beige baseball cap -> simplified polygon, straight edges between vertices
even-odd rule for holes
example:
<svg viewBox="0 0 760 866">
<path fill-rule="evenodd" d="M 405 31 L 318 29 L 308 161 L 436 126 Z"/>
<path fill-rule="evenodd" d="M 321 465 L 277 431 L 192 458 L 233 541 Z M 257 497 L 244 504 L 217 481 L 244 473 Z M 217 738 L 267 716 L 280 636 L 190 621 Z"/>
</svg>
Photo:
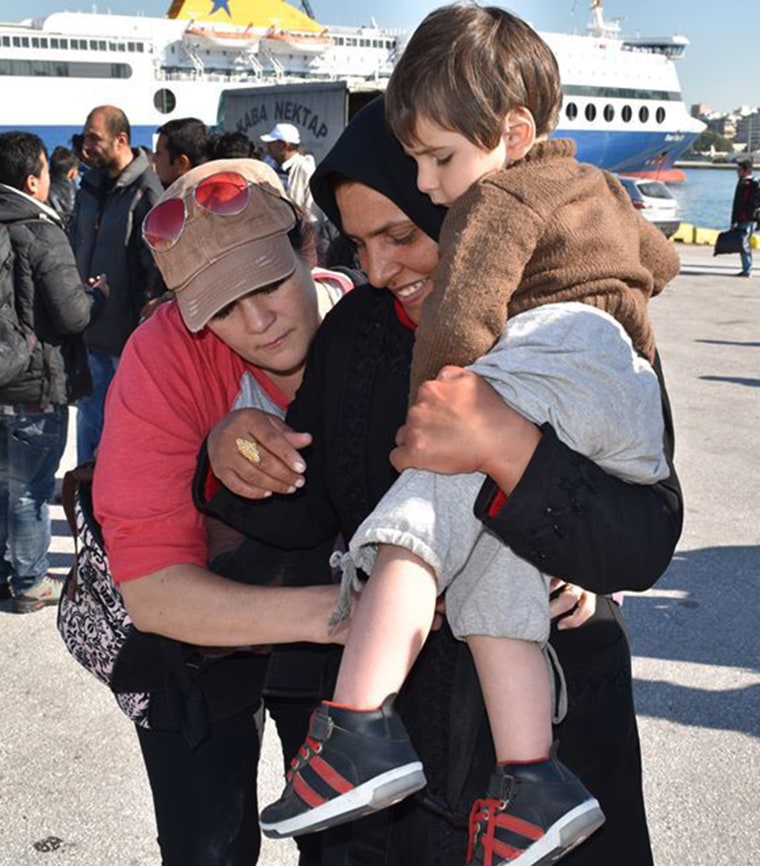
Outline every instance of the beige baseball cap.
<svg viewBox="0 0 760 866">
<path fill-rule="evenodd" d="M 168 250 L 150 250 L 168 288 L 174 290 L 182 318 L 190 331 L 199 332 L 213 316 L 229 304 L 252 291 L 284 280 L 296 271 L 296 255 L 287 233 L 296 225 L 296 211 L 286 197 L 276 173 L 262 161 L 250 159 L 225 159 L 204 163 L 178 178 L 163 194 L 153 210 L 168 199 L 184 199 L 186 213 L 184 227 L 178 240 Z M 198 206 L 191 193 L 200 181 L 215 174 L 234 171 L 249 182 L 249 202 L 241 214 L 219 215 Z"/>
</svg>

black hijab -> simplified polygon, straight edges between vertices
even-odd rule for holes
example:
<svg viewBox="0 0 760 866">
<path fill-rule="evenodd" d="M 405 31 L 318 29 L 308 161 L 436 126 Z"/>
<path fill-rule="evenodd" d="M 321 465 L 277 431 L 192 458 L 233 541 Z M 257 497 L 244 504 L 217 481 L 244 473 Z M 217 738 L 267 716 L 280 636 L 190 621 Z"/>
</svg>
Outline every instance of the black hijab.
<svg viewBox="0 0 760 866">
<path fill-rule="evenodd" d="M 320 162 L 310 182 L 314 200 L 336 226 L 343 229 L 333 187 L 336 175 L 363 183 L 383 194 L 395 204 L 421 229 L 434 240 L 438 241 L 440 230 L 446 211 L 444 207 L 434 205 L 429 198 L 418 190 L 416 181 L 417 171 L 415 161 L 406 154 L 398 141 L 390 132 L 385 121 L 384 97 L 380 95 L 356 114 L 324 159 Z"/>
</svg>

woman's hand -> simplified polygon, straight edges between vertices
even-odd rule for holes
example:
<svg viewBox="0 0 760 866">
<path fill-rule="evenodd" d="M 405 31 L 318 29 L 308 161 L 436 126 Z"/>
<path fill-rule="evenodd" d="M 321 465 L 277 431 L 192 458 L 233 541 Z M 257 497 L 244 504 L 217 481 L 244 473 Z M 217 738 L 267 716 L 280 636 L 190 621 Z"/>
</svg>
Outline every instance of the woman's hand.
<svg viewBox="0 0 760 866">
<path fill-rule="evenodd" d="M 268 497 L 272 493 L 292 493 L 304 484 L 305 461 L 297 450 L 311 443 L 311 435 L 306 433 L 296 433 L 277 417 L 256 409 L 240 409 L 232 412 L 215 426 L 207 438 L 207 449 L 212 472 L 233 493 L 252 499 Z M 241 449 L 238 440 L 256 446 Z M 242 452 L 259 458 L 256 462 Z"/>
<path fill-rule="evenodd" d="M 550 584 L 550 618 L 556 622 L 558 630 L 565 630 L 579 627 L 588 621 L 594 614 L 596 610 L 597 596 L 593 593 L 557 578 L 553 578 Z"/>
<path fill-rule="evenodd" d="M 399 471 L 412 467 L 445 474 L 481 471 L 491 476 L 506 494 L 510 493 L 524 472 L 542 435 L 537 427 L 505 403 L 489 384 L 476 374 L 461 368 L 448 366 L 442 369 L 436 380 L 427 381 L 419 388 L 416 402 L 410 409 L 405 423 L 399 430 L 396 437 L 397 446 L 389 455 L 393 466 Z"/>
</svg>

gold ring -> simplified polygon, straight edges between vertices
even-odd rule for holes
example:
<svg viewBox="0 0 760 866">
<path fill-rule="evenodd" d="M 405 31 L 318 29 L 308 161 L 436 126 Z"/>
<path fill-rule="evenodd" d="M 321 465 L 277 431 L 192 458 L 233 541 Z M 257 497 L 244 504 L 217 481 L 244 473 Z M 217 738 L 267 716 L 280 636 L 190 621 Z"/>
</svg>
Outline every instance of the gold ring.
<svg viewBox="0 0 760 866">
<path fill-rule="evenodd" d="M 259 464 L 261 461 L 261 455 L 258 443 L 252 439 L 236 438 L 235 442 L 238 452 L 249 461 L 255 464 Z"/>
</svg>

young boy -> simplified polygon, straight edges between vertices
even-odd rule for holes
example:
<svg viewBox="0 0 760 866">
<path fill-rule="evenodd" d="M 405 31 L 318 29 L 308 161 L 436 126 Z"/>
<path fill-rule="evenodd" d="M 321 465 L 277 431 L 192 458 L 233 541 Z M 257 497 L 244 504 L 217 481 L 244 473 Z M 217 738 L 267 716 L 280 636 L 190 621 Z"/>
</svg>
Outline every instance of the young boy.
<svg viewBox="0 0 760 866">
<path fill-rule="evenodd" d="M 637 349 L 651 358 L 655 349 L 645 310 L 648 297 L 677 272 L 677 259 L 665 239 L 636 215 L 620 185 L 599 170 L 576 163 L 571 142 L 545 140 L 555 123 L 561 98 L 556 60 L 537 34 L 522 21 L 501 10 L 458 5 L 434 11 L 416 31 L 392 77 L 386 100 L 390 126 L 418 163 L 420 189 L 438 203 L 451 206 L 441 236 L 441 260 L 416 338 L 411 390 L 447 363 L 468 363 L 488 352 L 472 369 L 485 375 L 504 399 L 537 424 L 550 422 L 564 441 L 631 483 L 651 483 L 669 474 L 663 456 L 659 387 L 648 363 L 636 353 L 616 319 L 624 325 Z M 354 615 L 334 697 L 316 711 L 307 743 L 296 761 L 283 797 L 261 814 L 264 833 L 282 836 L 320 829 L 392 803 L 424 785 L 424 776 L 387 696 L 400 688 L 429 630 L 437 595 L 446 590 L 447 616 L 454 634 L 467 642 L 475 660 L 493 734 L 497 764 L 486 798 L 473 809 L 474 857 L 521 864 L 554 862 L 604 821 L 598 803 L 566 768 L 551 758 L 552 692 L 542 648 L 548 637 L 548 595 L 545 578 L 490 537 L 470 513 L 483 475 L 443 476 L 407 470 L 356 533 L 349 548 L 355 566 L 373 574 Z M 307 786 L 318 777 L 333 791 L 310 796 Z"/>
</svg>

